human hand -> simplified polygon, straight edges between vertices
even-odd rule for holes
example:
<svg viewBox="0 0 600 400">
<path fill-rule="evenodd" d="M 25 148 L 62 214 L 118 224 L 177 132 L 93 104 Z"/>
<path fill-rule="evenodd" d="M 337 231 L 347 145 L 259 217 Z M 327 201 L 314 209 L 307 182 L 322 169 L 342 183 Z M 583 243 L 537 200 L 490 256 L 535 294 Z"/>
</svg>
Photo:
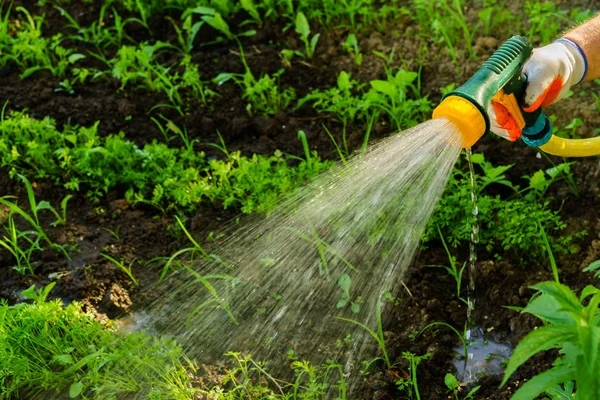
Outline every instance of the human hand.
<svg viewBox="0 0 600 400">
<path fill-rule="evenodd" d="M 545 107 L 558 101 L 565 97 L 572 86 L 580 82 L 585 76 L 587 68 L 587 63 L 583 54 L 577 45 L 571 41 L 563 38 L 558 40 L 551 44 L 534 50 L 532 56 L 523 67 L 523 72 L 527 77 L 527 85 L 524 96 L 522 105 L 525 112 L 532 112 L 541 107 Z M 492 132 L 511 141 L 517 140 L 521 135 L 521 129 L 507 108 L 493 100 L 488 109 L 491 124 L 490 128 Z"/>
</svg>

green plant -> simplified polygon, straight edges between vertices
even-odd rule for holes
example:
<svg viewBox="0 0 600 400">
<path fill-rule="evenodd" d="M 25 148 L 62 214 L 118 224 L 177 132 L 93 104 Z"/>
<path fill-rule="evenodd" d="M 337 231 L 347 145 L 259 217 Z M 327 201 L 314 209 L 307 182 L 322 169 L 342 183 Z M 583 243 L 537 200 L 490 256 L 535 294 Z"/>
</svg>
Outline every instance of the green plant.
<svg viewBox="0 0 600 400">
<path fill-rule="evenodd" d="M 74 50 L 63 47 L 61 43 L 63 39 L 61 34 L 57 34 L 49 38 L 43 38 L 41 32 L 42 18 L 34 17 L 24 8 L 19 6 L 15 9 L 25 16 L 23 23 L 11 23 L 8 19 L 8 14 L 2 20 L 1 26 L 8 31 L 17 31 L 14 35 L 4 34 L 0 36 L 0 65 L 4 65 L 10 62 L 15 64 L 22 71 L 21 78 L 23 79 L 40 70 L 48 70 L 53 76 L 62 78 L 66 76 L 67 68 L 85 57 L 83 54 L 74 52 Z"/>
<path fill-rule="evenodd" d="M 350 293 L 351 281 L 351 277 L 347 274 L 342 274 L 338 280 L 338 286 L 342 291 L 342 296 L 336 304 L 336 308 L 339 309 L 345 307 L 349 302 L 351 305 L 351 311 L 354 313 L 360 313 L 360 305 L 361 299 L 359 295 L 355 300 L 352 300 Z"/>
<path fill-rule="evenodd" d="M 35 304 L 19 304 L 9 307 L 5 300 L 0 300 L 0 392 L 3 398 L 93 398 L 99 395 L 115 398 L 131 396 L 135 394 L 144 398 L 167 398 L 192 399 L 196 390 L 191 388 L 190 375 L 196 369 L 183 355 L 180 347 L 171 340 L 152 336 L 142 332 L 126 335 L 116 333 L 113 322 L 102 324 L 96 321 L 93 315 L 82 312 L 80 304 L 74 302 L 63 308 L 60 300 L 47 302 L 47 297 L 54 283 L 36 291 L 34 286 L 24 291 L 23 295 L 34 300 Z"/>
<path fill-rule="evenodd" d="M 267 74 L 262 76 L 257 80 L 247 67 L 245 74 L 223 73 L 219 74 L 214 80 L 219 86 L 232 79 L 243 91 L 243 98 L 247 99 L 249 103 L 246 108 L 247 112 L 251 115 L 257 114 L 266 116 L 275 115 L 287 108 L 291 102 L 296 96 L 294 87 L 291 87 L 281 90 L 279 83 L 279 78 L 285 71 L 281 70 L 271 76 Z"/>
<path fill-rule="evenodd" d="M 139 281 L 135 278 L 132 271 L 132 267 L 135 261 L 136 260 L 131 261 L 128 266 L 125 266 L 124 261 L 118 261 L 112 257 L 106 254 L 101 254 L 102 256 L 114 264 L 126 274 L 131 280 L 135 286 L 139 286 Z"/>
<path fill-rule="evenodd" d="M 335 317 L 338 319 L 358 326 L 365 330 L 377 343 L 383 356 L 374 358 L 368 361 L 363 362 L 363 373 L 365 373 L 372 364 L 379 360 L 383 360 L 387 368 L 390 369 L 392 365 L 386 348 L 381 315 L 382 307 L 382 302 L 381 300 L 377 302 L 376 312 L 377 320 L 377 332 L 371 329 L 367 326 L 355 320 L 342 317 Z"/>
<path fill-rule="evenodd" d="M 343 47 L 346 51 L 354 56 L 354 59 L 357 66 L 362 66 L 363 56 L 359 48 L 358 41 L 354 33 L 350 33 L 347 38 L 343 45 Z"/>
<path fill-rule="evenodd" d="M 462 266 L 459 270 L 455 257 L 451 254 L 449 249 L 445 241 L 441 231 L 438 226 L 438 231 L 440 239 L 447 254 L 449 260 L 450 266 L 428 265 L 428 267 L 442 268 L 446 270 L 449 275 L 453 277 L 456 283 L 456 298 L 460 300 L 466 304 L 468 304 L 467 300 L 462 297 L 461 298 L 462 279 L 464 271 L 467 265 L 465 261 Z"/>
<path fill-rule="evenodd" d="M 294 375 L 294 379 L 290 382 L 279 379 L 271 375 L 265 363 L 253 360 L 251 355 L 234 352 L 229 352 L 225 354 L 234 364 L 223 372 L 223 379 L 210 385 L 210 389 L 200 390 L 201 394 L 215 400 L 254 399 L 287 400 L 318 400 L 332 396 L 340 400 L 347 400 L 347 389 L 343 366 L 331 360 L 326 361 L 320 365 L 311 364 L 307 361 L 296 359 L 293 350 L 289 350 L 290 368 Z"/>
<path fill-rule="evenodd" d="M 42 251 L 41 241 L 51 248 L 61 253 L 70 261 L 70 257 L 64 246 L 55 243 L 50 239 L 41 225 L 38 213 L 43 210 L 50 210 L 57 218 L 55 224 L 64 224 L 66 220 L 66 204 L 70 197 L 68 196 L 62 201 L 63 215 L 60 214 L 46 201 L 37 202 L 32 186 L 28 179 L 22 175 L 17 175 L 25 184 L 30 211 L 28 212 L 23 209 L 16 203 L 9 200 L 13 196 L 8 196 L 0 197 L 0 205 L 5 206 L 9 211 L 8 218 L 8 225 L 5 229 L 9 235 L 0 240 L 0 245 L 6 249 L 15 257 L 17 264 L 14 268 L 21 274 L 29 273 L 27 274 L 34 275 L 34 269 L 31 259 L 33 253 L 37 251 Z M 32 229 L 25 231 L 18 230 L 14 217 L 19 215 Z M 23 243 L 26 247 L 23 249 Z"/>
<path fill-rule="evenodd" d="M 295 26 L 295 31 L 299 34 L 301 39 L 305 45 L 305 54 L 308 59 L 312 59 L 319 39 L 321 34 L 316 34 L 310 38 L 311 31 L 310 26 L 306 17 L 300 10 L 296 15 Z"/>
<path fill-rule="evenodd" d="M 447 373 L 445 376 L 444 381 L 447 388 L 451 391 L 454 396 L 455 400 L 460 400 L 459 393 L 461 389 L 460 385 L 457 379 L 453 374 Z M 481 388 L 481 386 L 477 386 L 472 389 L 462 398 L 465 400 L 473 399 L 474 394 Z"/>
<path fill-rule="evenodd" d="M 218 304 L 227 314 L 232 322 L 237 324 L 237 321 L 231 310 L 228 302 L 218 293 L 210 280 L 225 280 L 233 282 L 237 278 L 224 274 L 220 274 L 202 275 L 195 270 L 180 259 L 184 254 L 191 254 L 190 259 L 186 262 L 193 262 L 196 255 L 199 255 L 201 260 L 208 262 L 216 262 L 223 265 L 227 271 L 227 264 L 216 255 L 207 253 L 197 242 L 186 228 L 180 218 L 176 216 L 175 218 L 178 225 L 188 239 L 192 243 L 192 247 L 187 247 L 179 250 L 169 257 L 163 268 L 162 272 L 159 279 L 159 282 L 165 278 L 169 271 L 178 268 L 183 269 L 189 274 L 208 291 L 209 295 L 208 299 L 196 307 L 188 317 L 188 325 L 194 316 L 208 306 L 214 303 Z"/>
<path fill-rule="evenodd" d="M 484 174 L 475 173 L 478 213 L 477 220 L 480 227 L 480 243 L 490 252 L 510 252 L 519 259 L 532 259 L 536 256 L 546 257 L 545 245 L 538 228 L 538 220 L 542 226 L 554 251 L 560 254 L 568 254 L 574 251 L 572 243 L 574 239 L 584 236 L 585 231 L 561 237 L 560 233 L 566 226 L 557 212 L 550 210 L 548 198 L 540 200 L 534 195 L 535 189 L 526 189 L 523 193 L 531 192 L 531 196 L 520 197 L 519 186 L 515 185 L 506 178 L 505 173 L 510 166 L 495 167 L 485 161 L 483 157 L 475 154 L 473 158 L 475 166 L 484 170 Z M 473 222 L 470 178 L 468 173 L 455 168 L 451 174 L 445 191 L 427 227 L 422 240 L 426 243 L 439 237 L 438 225 L 447 244 L 455 248 L 470 242 Z M 510 195 L 490 195 L 486 192 L 493 185 L 507 188 Z"/>
<path fill-rule="evenodd" d="M 526 382 L 513 396 L 512 400 L 533 399 L 558 385 L 575 381 L 577 399 L 590 400 L 600 398 L 600 382 L 597 378 L 597 372 L 600 365 L 599 349 L 600 341 L 598 334 L 600 327 L 600 314 L 598 308 L 600 301 L 600 291 L 592 286 L 586 286 L 578 297 L 570 288 L 557 282 L 543 282 L 530 287 L 538 292 L 522 311 L 533 315 L 543 321 L 544 325 L 531 332 L 520 341 L 509 360 L 502 383 L 504 385 L 517 368 L 538 352 L 554 349 L 560 349 L 560 355 L 553 364 L 552 368 L 535 376 Z"/>
<path fill-rule="evenodd" d="M 272 209 L 280 198 L 289 194 L 292 190 L 333 165 L 332 161 L 322 161 L 314 151 L 309 159 L 300 161 L 277 151 L 274 155 L 245 157 L 238 152 L 226 153 L 226 159 L 207 160 L 202 152 L 193 151 L 191 144 L 184 148 L 172 148 L 163 143 L 152 142 L 140 147 L 126 139 L 124 133 L 102 137 L 98 134 L 98 124 L 88 127 L 65 126 L 62 130 L 58 130 L 54 121 L 49 118 L 38 120 L 31 118 L 26 114 L 15 112 L 0 119 L 0 165 L 11 171 L 11 175 L 22 173 L 30 177 L 49 179 L 71 190 L 86 192 L 93 201 L 97 201 L 110 191 L 120 189 L 132 203 L 147 203 L 166 210 L 190 210 L 203 203 L 216 204 L 220 207 L 237 209 L 247 213 L 257 212 L 266 213 Z M 165 129 L 171 132 L 178 132 L 176 127 L 167 121 Z M 179 130 L 182 135 L 185 141 L 185 130 Z M 293 159 L 296 166 L 289 166 Z"/>
<path fill-rule="evenodd" d="M 396 384 L 399 390 L 406 392 L 409 398 L 415 398 L 419 400 L 421 399 L 418 385 L 417 374 L 417 368 L 420 363 L 430 357 L 430 354 L 418 356 L 410 352 L 403 352 L 402 355 L 403 358 L 409 361 L 410 367 L 410 377 L 406 379 L 401 379 L 396 382 Z"/>
<path fill-rule="evenodd" d="M 520 191 L 521 194 L 525 193 L 525 198 L 528 199 L 535 200 L 533 199 L 543 200 L 549 187 L 563 175 L 572 189 L 574 184 L 575 185 L 570 166 L 575 163 L 571 162 L 568 163 L 560 164 L 546 170 L 539 170 L 530 176 L 528 175 L 523 177 L 529 180 L 529 185 Z M 578 196 L 577 186 L 574 186 L 574 193 Z M 547 175 L 549 179 L 546 178 Z"/>
</svg>

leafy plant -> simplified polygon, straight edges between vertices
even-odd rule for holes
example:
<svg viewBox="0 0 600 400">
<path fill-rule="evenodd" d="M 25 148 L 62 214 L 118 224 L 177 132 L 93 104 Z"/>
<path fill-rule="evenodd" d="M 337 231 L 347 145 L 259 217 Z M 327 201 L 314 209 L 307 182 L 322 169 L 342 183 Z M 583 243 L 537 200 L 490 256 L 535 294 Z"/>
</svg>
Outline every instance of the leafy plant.
<svg viewBox="0 0 600 400">
<path fill-rule="evenodd" d="M 561 354 L 554 363 L 552 368 L 535 376 L 526 382 L 513 396 L 512 400 L 533 399 L 558 385 L 575 381 L 577 399 L 590 400 L 600 397 L 600 382 L 597 378 L 597 372 L 600 365 L 599 349 L 600 341 L 598 334 L 600 327 L 599 308 L 600 300 L 600 291 L 592 286 L 586 286 L 578 297 L 570 288 L 557 282 L 543 282 L 530 287 L 538 292 L 522 312 L 529 313 L 542 320 L 545 325 L 531 332 L 520 341 L 509 360 L 502 383 L 504 385 L 517 368 L 538 352 L 558 348 Z"/>
<path fill-rule="evenodd" d="M 362 66 L 363 56 L 359 48 L 358 41 L 354 33 L 350 33 L 347 38 L 343 45 L 343 46 L 346 51 L 354 56 L 354 59 L 357 66 Z"/>
<path fill-rule="evenodd" d="M 102 256 L 114 264 L 126 274 L 131 280 L 135 286 L 139 286 L 139 281 L 135 278 L 132 271 L 132 267 L 135 261 L 136 260 L 131 261 L 128 266 L 125 266 L 125 265 L 124 261 L 118 261 L 112 257 L 106 254 L 101 254 Z"/>
<path fill-rule="evenodd" d="M 41 29 L 42 19 L 38 17 L 34 17 L 24 8 L 20 6 L 15 9 L 24 15 L 24 23 L 10 24 L 8 19 L 4 19 L 2 24 L 7 31 L 17 31 L 14 35 L 0 35 L 0 65 L 11 63 L 15 64 L 22 71 L 21 78 L 23 79 L 40 70 L 47 70 L 55 77 L 64 78 L 67 72 L 67 68 L 85 57 L 82 53 L 77 53 L 72 49 L 66 48 L 60 45 L 63 39 L 61 34 L 57 34 L 50 38 L 42 37 Z"/>
<path fill-rule="evenodd" d="M 468 304 L 467 300 L 462 297 L 461 296 L 462 281 L 463 273 L 467 265 L 465 261 L 462 266 L 463 267 L 458 267 L 455 257 L 451 254 L 449 249 L 445 241 L 441 231 L 438 226 L 439 237 L 447 254 L 449 260 L 450 266 L 429 265 L 428 267 L 442 268 L 446 270 L 449 275 L 453 277 L 456 283 L 456 298 L 460 300 L 466 304 Z"/>
<path fill-rule="evenodd" d="M 37 202 L 31 183 L 23 175 L 17 175 L 25 183 L 30 210 L 29 214 L 16 203 L 9 200 L 13 196 L 8 196 L 0 197 L 0 205 L 4 206 L 8 209 L 9 213 L 7 217 L 8 221 L 8 225 L 6 229 L 8 236 L 4 236 L 0 241 L 0 245 L 10 252 L 14 256 L 17 263 L 15 269 L 21 274 L 27 273 L 34 276 L 34 269 L 31 259 L 34 252 L 43 250 L 42 242 L 60 253 L 70 260 L 70 257 L 64 246 L 59 245 L 53 242 L 46 233 L 41 224 L 38 213 L 43 210 L 49 210 L 53 212 L 57 218 L 56 223 L 64 223 L 66 219 L 66 203 L 70 197 L 63 201 L 63 210 L 65 210 L 62 216 L 46 201 Z M 30 230 L 22 231 L 18 229 L 15 220 L 15 216 L 22 218 L 31 228 Z"/>
<path fill-rule="evenodd" d="M 451 391 L 454 396 L 455 400 L 460 400 L 459 393 L 461 387 L 457 379 L 453 374 L 447 373 L 444 378 L 444 382 L 447 388 Z M 481 386 L 477 386 L 472 389 L 462 398 L 465 400 L 473 399 L 474 394 L 481 388 Z"/>
<path fill-rule="evenodd" d="M 115 333 L 114 323 L 102 324 L 96 321 L 92 315 L 82 312 L 80 304 L 74 302 L 63 308 L 60 300 L 45 302 L 54 283 L 36 291 L 32 286 L 21 294 L 34 300 L 35 304 L 19 304 L 9 307 L 5 300 L 0 300 L 0 393 L 7 399 L 24 397 L 79 398 L 91 398 L 100 393 L 104 396 L 116 398 L 135 394 L 147 398 L 193 398 L 195 392 L 190 383 L 190 374 L 196 369 L 184 356 L 180 347 L 171 340 L 157 337 L 152 337 L 142 332 L 126 335 Z"/>
<path fill-rule="evenodd" d="M 417 377 L 417 368 L 420 363 L 430 357 L 430 354 L 418 356 L 410 352 L 403 352 L 402 355 L 403 358 L 409 361 L 410 365 L 410 377 L 406 379 L 401 379 L 396 382 L 398 389 L 407 393 L 410 398 L 415 398 L 419 400 L 421 399 L 419 389 Z"/>
<path fill-rule="evenodd" d="M 361 300 L 360 296 L 353 301 L 350 296 L 351 278 L 348 274 L 342 274 L 338 280 L 338 286 L 342 291 L 342 296 L 337 303 L 335 307 L 339 309 L 345 307 L 349 302 L 351 305 L 351 311 L 354 313 L 360 313 L 360 304 Z"/>
<path fill-rule="evenodd" d="M 319 39 L 321 34 L 316 34 L 310 38 L 311 31 L 310 26 L 306 17 L 303 12 L 299 11 L 296 15 L 295 26 L 295 31 L 299 34 L 301 39 L 305 45 L 305 54 L 308 59 L 312 59 Z"/>
<path fill-rule="evenodd" d="M 295 89 L 291 87 L 281 90 L 279 83 L 279 77 L 285 72 L 282 69 L 272 76 L 267 74 L 262 76 L 257 80 L 248 68 L 244 74 L 224 73 L 219 74 L 215 79 L 216 84 L 221 85 L 232 79 L 243 91 L 243 98 L 247 99 L 249 103 L 246 109 L 250 115 L 256 114 L 266 116 L 275 115 L 286 109 L 296 96 Z"/>
<path fill-rule="evenodd" d="M 526 189 L 523 193 L 532 192 L 531 196 L 520 197 L 520 187 L 507 180 L 505 173 L 511 166 L 494 167 L 482 158 L 475 154 L 473 158 L 474 164 L 484 170 L 484 174 L 475 173 L 477 191 L 478 223 L 480 228 L 479 241 L 489 252 L 510 251 L 519 259 L 532 259 L 536 255 L 544 257 L 546 253 L 543 238 L 539 235 L 538 221 L 542 226 L 554 251 L 560 254 L 568 254 L 574 251 L 572 244 L 573 240 L 585 235 L 585 231 L 561 237 L 560 233 L 566 226 L 557 212 L 550 210 L 548 199 L 539 200 L 533 194 L 536 189 Z M 455 248 L 470 242 L 473 222 L 470 179 L 469 174 L 455 168 L 451 174 L 448 184 L 425 231 L 422 241 L 426 243 L 439 237 L 438 226 L 448 246 Z M 509 196 L 490 195 L 485 192 L 492 186 L 503 186 L 515 195 Z"/>
<path fill-rule="evenodd" d="M 378 301 L 376 309 L 377 323 L 377 332 L 371 329 L 367 326 L 355 320 L 350 319 L 342 317 L 335 317 L 341 320 L 358 326 L 365 330 L 377 343 L 382 354 L 382 356 L 364 362 L 363 372 L 366 372 L 371 365 L 375 362 L 379 360 L 384 360 L 385 364 L 388 369 L 392 367 L 392 363 L 391 362 L 386 348 L 381 315 L 382 305 L 382 301 Z"/>
<path fill-rule="evenodd" d="M 250 158 L 243 156 L 238 152 L 226 153 L 226 159 L 207 160 L 202 152 L 195 152 L 190 143 L 184 148 L 172 148 L 163 143 L 151 142 L 141 148 L 126 139 L 124 133 L 102 137 L 98 134 L 98 124 L 85 128 L 66 126 L 61 132 L 51 118 L 36 120 L 23 113 L 15 112 L 0 119 L 0 165 L 12 171 L 12 175 L 22 173 L 30 177 L 50 179 L 74 191 L 85 191 L 92 200 L 97 201 L 110 191 L 119 188 L 132 203 L 149 203 L 162 209 L 164 204 L 169 209 L 191 209 L 204 202 L 241 210 L 246 213 L 259 212 L 265 213 L 272 209 L 280 198 L 331 166 L 333 162 L 321 160 L 314 151 L 309 159 L 299 161 L 278 151 L 270 157 L 255 155 Z M 176 127 L 167 121 L 165 129 L 185 134 L 184 130 Z M 296 164 L 295 168 L 289 165 L 292 159 Z"/>
</svg>

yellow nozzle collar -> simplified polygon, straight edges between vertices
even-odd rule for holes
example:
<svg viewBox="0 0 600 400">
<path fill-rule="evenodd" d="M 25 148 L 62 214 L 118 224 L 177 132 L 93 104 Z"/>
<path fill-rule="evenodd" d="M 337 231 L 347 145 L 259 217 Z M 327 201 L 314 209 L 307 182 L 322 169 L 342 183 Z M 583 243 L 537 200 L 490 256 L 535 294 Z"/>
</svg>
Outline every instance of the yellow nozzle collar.
<svg viewBox="0 0 600 400">
<path fill-rule="evenodd" d="M 463 148 L 468 148 L 473 146 L 481 137 L 486 132 L 487 128 L 485 119 L 480 110 L 470 101 L 460 96 L 448 96 L 439 104 L 433 112 L 433 118 L 439 118 L 444 117 L 450 120 L 456 125 L 463 137 Z"/>
</svg>

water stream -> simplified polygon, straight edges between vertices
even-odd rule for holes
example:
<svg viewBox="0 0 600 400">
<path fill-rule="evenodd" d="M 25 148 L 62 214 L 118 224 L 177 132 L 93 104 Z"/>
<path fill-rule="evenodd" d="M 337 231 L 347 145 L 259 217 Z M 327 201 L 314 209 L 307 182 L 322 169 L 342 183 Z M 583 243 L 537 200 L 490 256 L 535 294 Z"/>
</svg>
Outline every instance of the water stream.
<svg viewBox="0 0 600 400">
<path fill-rule="evenodd" d="M 479 242 L 479 233 L 476 177 L 472 160 L 472 148 L 467 148 L 466 157 L 469 166 L 473 220 L 469 248 L 469 267 L 468 271 L 469 279 L 467 294 L 467 325 L 465 333 L 465 339 L 468 347 L 466 360 L 463 358 L 464 350 L 462 346 L 456 349 L 458 356 L 454 364 L 457 369 L 459 378 L 466 384 L 472 384 L 482 375 L 499 375 L 503 373 L 502 362 L 510 356 L 512 349 L 508 344 L 499 342 L 487 336 L 482 328 L 477 326 L 474 319 L 476 291 L 475 282 L 476 282 L 477 246 Z"/>
<path fill-rule="evenodd" d="M 250 217 L 226 230 L 225 237 L 206 251 L 212 255 L 183 264 L 148 296 L 153 300 L 144 308 L 146 328 L 175 336 L 188 355 L 202 362 L 222 362 L 227 351 L 248 351 L 256 360 L 268 360 L 268 369 L 277 376 L 289 369 L 289 355 L 319 363 L 333 358 L 345 366 L 346 381 L 358 383 L 360 362 L 375 357 L 377 348 L 373 339 L 362 327 L 347 321 L 352 320 L 377 330 L 377 304 L 395 298 L 402 287 L 401 280 L 412 260 L 425 227 L 443 191 L 461 149 L 461 134 L 448 120 L 436 119 L 385 139 L 370 147 L 367 152 L 319 177 L 278 206 L 269 218 Z"/>
</svg>

